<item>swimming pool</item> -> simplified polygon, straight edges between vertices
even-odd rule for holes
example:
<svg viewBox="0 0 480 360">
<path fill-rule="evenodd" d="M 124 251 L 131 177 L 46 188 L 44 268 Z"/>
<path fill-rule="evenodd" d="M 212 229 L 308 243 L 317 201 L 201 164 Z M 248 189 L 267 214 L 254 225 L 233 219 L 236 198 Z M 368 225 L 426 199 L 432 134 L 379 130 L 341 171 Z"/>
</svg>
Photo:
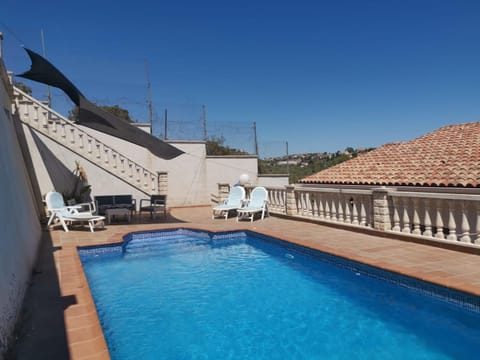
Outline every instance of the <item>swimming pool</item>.
<svg viewBox="0 0 480 360">
<path fill-rule="evenodd" d="M 123 245 L 83 248 L 79 251 L 105 335 L 112 359 L 387 359 L 471 359 L 480 346 L 480 307 L 478 298 L 290 244 L 252 232 L 237 232 L 218 234 L 182 229 L 130 234 Z"/>
</svg>

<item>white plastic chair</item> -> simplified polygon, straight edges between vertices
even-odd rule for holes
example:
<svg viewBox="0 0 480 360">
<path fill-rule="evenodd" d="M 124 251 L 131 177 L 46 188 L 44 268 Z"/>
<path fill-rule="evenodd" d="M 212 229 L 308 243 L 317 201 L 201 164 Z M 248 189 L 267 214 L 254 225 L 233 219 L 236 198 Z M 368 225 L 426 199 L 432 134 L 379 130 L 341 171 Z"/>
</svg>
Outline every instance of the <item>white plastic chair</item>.
<svg viewBox="0 0 480 360">
<path fill-rule="evenodd" d="M 63 196 L 57 192 L 48 192 L 45 198 L 48 214 L 49 212 L 49 219 L 47 227 L 51 225 L 56 220 L 60 223 L 67 233 L 69 230 L 67 224 L 75 221 L 88 222 L 89 227 L 91 232 L 94 232 L 94 227 L 97 222 L 101 222 L 103 226 L 105 217 L 92 214 L 90 211 L 84 212 L 80 212 L 77 210 L 82 208 L 81 204 L 70 206 L 65 206 Z"/>
<path fill-rule="evenodd" d="M 230 211 L 237 210 L 243 206 L 245 199 L 245 189 L 241 186 L 234 186 L 230 191 L 228 198 L 224 202 L 224 203 L 213 207 L 212 210 L 213 210 L 212 219 L 213 219 L 217 216 L 224 216 L 226 221 Z"/>
<path fill-rule="evenodd" d="M 261 213 L 261 219 L 264 220 L 265 214 L 269 217 L 267 202 L 268 204 L 268 191 L 263 187 L 255 187 L 252 191 L 248 202 L 246 206 L 242 208 L 237 210 L 237 221 L 241 220 L 245 218 L 250 219 L 252 223 L 256 213 Z"/>
</svg>

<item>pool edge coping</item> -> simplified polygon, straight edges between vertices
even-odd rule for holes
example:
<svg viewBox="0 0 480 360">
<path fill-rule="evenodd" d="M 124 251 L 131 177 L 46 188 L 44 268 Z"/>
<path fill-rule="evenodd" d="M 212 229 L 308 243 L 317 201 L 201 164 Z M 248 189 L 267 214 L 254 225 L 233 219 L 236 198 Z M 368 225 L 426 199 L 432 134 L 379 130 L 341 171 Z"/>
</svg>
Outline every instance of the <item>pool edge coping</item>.
<svg viewBox="0 0 480 360">
<path fill-rule="evenodd" d="M 68 273 L 66 279 L 60 275 L 61 290 L 75 288 L 75 295 L 80 301 L 65 310 L 65 316 L 66 332 L 71 359 L 92 359 L 111 359 L 95 305 L 79 254 L 79 248 L 118 245 L 124 245 L 124 238 L 130 234 L 181 229 L 207 232 L 213 234 L 235 232 L 246 232 L 271 237 L 295 245 L 322 252 L 326 254 L 394 273 L 431 284 L 476 296 L 480 296 L 480 291 L 473 291 L 467 284 L 464 288 L 460 283 L 449 283 L 425 274 L 419 277 L 419 272 L 405 267 L 396 266 L 380 261 L 373 260 L 340 251 L 324 246 L 320 243 L 310 243 L 266 230 L 242 228 L 227 230 L 216 230 L 211 228 L 199 226 L 192 227 L 186 226 L 172 226 L 146 230 L 130 231 L 113 235 L 105 242 L 88 245 L 74 245 L 66 246 L 60 251 L 69 250 L 73 251 L 74 263 L 78 265 L 75 270 L 76 286 L 63 284 L 68 278 L 71 282 L 73 273 Z M 83 336 L 81 341 L 72 341 L 70 332 L 88 328 L 93 336 Z M 80 318 L 85 321 L 91 321 L 82 327 L 74 327 L 69 329 L 69 324 Z M 92 349 L 91 353 L 85 354 L 84 350 L 88 347 Z M 62 253 L 60 260 L 68 256 Z M 74 311 L 69 311 L 72 307 Z"/>
</svg>

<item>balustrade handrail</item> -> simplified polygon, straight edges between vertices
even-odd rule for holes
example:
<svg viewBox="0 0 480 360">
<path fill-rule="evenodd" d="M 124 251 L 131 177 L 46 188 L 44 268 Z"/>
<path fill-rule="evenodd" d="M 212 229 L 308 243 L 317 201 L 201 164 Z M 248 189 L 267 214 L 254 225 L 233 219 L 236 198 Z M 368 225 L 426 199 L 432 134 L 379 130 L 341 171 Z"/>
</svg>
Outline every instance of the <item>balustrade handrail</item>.
<svg viewBox="0 0 480 360">
<path fill-rule="evenodd" d="M 480 201 L 480 195 L 466 194 L 457 194 L 459 193 L 452 194 L 440 193 L 418 192 L 410 192 L 402 191 L 388 190 L 388 195 L 394 197 L 424 198 L 435 199 L 449 200 L 472 201 Z"/>
<path fill-rule="evenodd" d="M 116 150 L 112 149 L 112 147 L 107 145 L 102 141 L 96 138 L 89 133 L 78 126 L 72 121 L 66 118 L 62 115 L 50 108 L 46 105 L 34 98 L 18 88 L 14 86 L 14 97 L 18 97 L 18 94 L 30 101 L 36 104 L 42 108 L 46 111 L 56 116 L 60 121 L 69 125 L 76 129 L 80 134 L 85 135 L 92 139 L 97 143 L 102 145 L 123 158 L 129 163 L 133 164 L 136 167 L 138 167 L 149 174 L 157 178 L 157 174 L 149 170 L 135 161 L 129 158 Z M 18 101 L 22 101 L 20 98 Z"/>
<path fill-rule="evenodd" d="M 373 191 L 370 189 L 350 189 L 328 188 L 304 188 L 295 186 L 294 189 L 295 192 L 319 193 L 329 193 L 350 194 L 354 194 L 371 195 Z"/>
</svg>

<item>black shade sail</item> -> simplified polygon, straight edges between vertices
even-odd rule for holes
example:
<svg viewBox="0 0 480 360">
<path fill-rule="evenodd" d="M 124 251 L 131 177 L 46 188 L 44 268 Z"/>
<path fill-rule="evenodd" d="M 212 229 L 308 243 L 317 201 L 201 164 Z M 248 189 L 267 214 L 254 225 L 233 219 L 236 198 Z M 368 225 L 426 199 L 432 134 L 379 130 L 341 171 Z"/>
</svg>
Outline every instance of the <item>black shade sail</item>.
<svg viewBox="0 0 480 360">
<path fill-rule="evenodd" d="M 183 151 L 159 139 L 104 110 L 87 100 L 71 81 L 66 78 L 61 72 L 46 59 L 31 50 L 25 48 L 32 62 L 30 70 L 23 73 L 18 76 L 56 87 L 64 91 L 69 97 L 79 108 L 79 118 L 76 123 L 127 141 L 146 148 L 155 156 L 168 160 L 172 159 L 184 153 Z"/>
</svg>

